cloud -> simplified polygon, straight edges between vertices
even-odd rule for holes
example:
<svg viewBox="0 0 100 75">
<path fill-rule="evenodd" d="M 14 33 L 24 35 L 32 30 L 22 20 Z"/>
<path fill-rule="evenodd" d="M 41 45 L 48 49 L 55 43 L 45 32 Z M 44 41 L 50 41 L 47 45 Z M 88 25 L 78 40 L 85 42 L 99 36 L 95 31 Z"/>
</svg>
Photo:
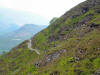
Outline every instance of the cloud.
<svg viewBox="0 0 100 75">
<path fill-rule="evenodd" d="M 13 8 L 11 9 L 20 10 L 27 11 L 36 13 L 44 16 L 45 17 L 50 19 L 56 16 L 60 16 L 70 9 L 71 8 L 80 3 L 81 2 L 86 1 L 84 0 L 0 0 L 0 7 Z"/>
</svg>

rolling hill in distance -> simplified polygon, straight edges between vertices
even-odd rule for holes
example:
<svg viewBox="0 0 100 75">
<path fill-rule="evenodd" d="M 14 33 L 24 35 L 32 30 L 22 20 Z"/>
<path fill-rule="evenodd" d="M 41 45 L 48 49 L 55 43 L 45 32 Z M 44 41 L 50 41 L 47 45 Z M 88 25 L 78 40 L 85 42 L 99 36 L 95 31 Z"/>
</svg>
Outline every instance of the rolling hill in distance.
<svg viewBox="0 0 100 75">
<path fill-rule="evenodd" d="M 41 30 L 46 27 L 47 24 L 48 26 L 48 20 L 45 18 L 41 16 L 34 13 L 23 11 L 19 11 L 8 8 L 0 8 L 0 29 L 1 27 L 0 32 L 0 53 L 4 51 L 7 51 L 20 43 L 25 40 L 30 38 L 34 35 Z"/>
<path fill-rule="evenodd" d="M 26 24 L 20 28 L 19 29 L 12 32 L 10 32 L 1 36 L 0 37 L 0 52 L 7 51 L 8 51 L 12 48 L 16 46 L 25 40 L 27 40 L 43 29 L 47 27 L 46 25 L 40 25 L 30 24 Z"/>
<path fill-rule="evenodd" d="M 2 35 L 6 33 L 11 32 L 18 29 L 19 28 L 23 25 L 27 24 L 31 24 L 42 25 L 40 24 L 44 25 L 48 25 L 48 23 L 49 21 L 45 18 L 40 15 L 38 15 L 34 13 L 23 11 L 19 11 L 8 8 L 0 8 L 0 29 L 1 27 L 0 31 L 0 35 Z"/>
<path fill-rule="evenodd" d="M 1 27 L 0 32 L 0 36 L 5 34 L 9 32 L 12 32 L 20 28 L 21 27 L 16 24 L 8 24 L 0 23 L 0 29 Z"/>
</svg>

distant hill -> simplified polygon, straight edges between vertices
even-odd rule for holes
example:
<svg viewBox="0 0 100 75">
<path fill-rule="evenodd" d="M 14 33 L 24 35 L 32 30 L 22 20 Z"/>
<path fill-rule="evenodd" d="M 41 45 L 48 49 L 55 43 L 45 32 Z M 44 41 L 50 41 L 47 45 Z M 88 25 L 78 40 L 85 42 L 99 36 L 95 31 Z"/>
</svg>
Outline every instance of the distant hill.
<svg viewBox="0 0 100 75">
<path fill-rule="evenodd" d="M 12 48 L 14 47 L 25 40 L 29 39 L 30 38 L 36 34 L 38 32 L 47 27 L 45 26 L 46 25 L 42 26 L 31 24 L 27 24 L 23 26 L 17 30 L 12 32 L 10 32 L 2 36 L 0 36 L 0 50 L 3 50 L 0 52 L 5 51 L 7 51 Z"/>
<path fill-rule="evenodd" d="M 20 25 L 29 24 L 33 24 L 42 25 L 40 24 L 44 25 L 47 25 L 48 24 L 48 20 L 43 17 L 40 15 L 38 15 L 34 13 L 23 11 L 17 11 L 12 9 L 6 8 L 0 8 L 0 35 L 2 35 L 6 33 L 10 32 L 19 28 Z"/>
<path fill-rule="evenodd" d="M 0 23 L 0 35 L 3 35 L 9 32 L 15 31 L 16 30 L 20 28 L 21 27 L 16 24 L 8 24 Z"/>
</svg>

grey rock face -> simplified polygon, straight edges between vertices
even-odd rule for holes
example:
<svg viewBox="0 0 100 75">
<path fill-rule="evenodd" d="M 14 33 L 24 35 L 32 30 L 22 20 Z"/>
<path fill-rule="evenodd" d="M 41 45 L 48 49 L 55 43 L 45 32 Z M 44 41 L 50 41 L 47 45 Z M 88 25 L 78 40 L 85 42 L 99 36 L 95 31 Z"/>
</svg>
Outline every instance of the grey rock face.
<svg viewBox="0 0 100 75">
<path fill-rule="evenodd" d="M 45 66 L 51 62 L 57 59 L 60 55 L 66 51 L 67 50 L 59 50 L 55 52 L 47 55 L 43 55 L 45 56 L 39 61 L 35 63 L 35 65 L 36 67 Z"/>
<path fill-rule="evenodd" d="M 100 75 L 100 69 L 96 71 L 93 75 Z"/>
<path fill-rule="evenodd" d="M 96 5 L 96 6 L 100 6 L 100 0 L 88 0 L 80 4 L 73 8 L 62 16 L 65 18 L 74 18 L 79 16 L 85 13 L 90 9 Z"/>
<path fill-rule="evenodd" d="M 49 74 L 51 75 L 60 75 L 60 72 L 59 71 L 55 71 L 51 73 Z"/>
</svg>

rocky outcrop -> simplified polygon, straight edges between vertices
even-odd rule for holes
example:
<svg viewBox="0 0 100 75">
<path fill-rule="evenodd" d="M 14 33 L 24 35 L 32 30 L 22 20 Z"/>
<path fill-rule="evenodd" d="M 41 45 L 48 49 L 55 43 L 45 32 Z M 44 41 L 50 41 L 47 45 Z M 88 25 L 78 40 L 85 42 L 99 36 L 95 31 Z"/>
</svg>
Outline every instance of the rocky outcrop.
<svg viewBox="0 0 100 75">
<path fill-rule="evenodd" d="M 92 28 L 95 28 L 100 27 L 100 24 L 97 24 L 93 23 L 89 26 Z"/>
<path fill-rule="evenodd" d="M 39 61 L 37 63 L 36 61 L 34 65 L 37 67 L 44 66 L 45 66 L 51 62 L 57 59 L 62 53 L 66 52 L 65 48 L 64 50 L 59 50 L 47 55 L 43 55 L 45 56 Z"/>
<path fill-rule="evenodd" d="M 99 69 L 93 74 L 91 75 L 100 75 L 100 69 Z"/>
<path fill-rule="evenodd" d="M 64 18 L 74 18 L 79 16 L 85 13 L 90 9 L 96 5 L 96 6 L 99 5 L 100 5 L 100 0 L 88 0 L 84 2 L 71 9 L 71 10 L 63 15 Z"/>
<path fill-rule="evenodd" d="M 59 71 L 55 71 L 51 73 L 49 74 L 51 75 L 60 75 L 60 72 Z"/>
</svg>

